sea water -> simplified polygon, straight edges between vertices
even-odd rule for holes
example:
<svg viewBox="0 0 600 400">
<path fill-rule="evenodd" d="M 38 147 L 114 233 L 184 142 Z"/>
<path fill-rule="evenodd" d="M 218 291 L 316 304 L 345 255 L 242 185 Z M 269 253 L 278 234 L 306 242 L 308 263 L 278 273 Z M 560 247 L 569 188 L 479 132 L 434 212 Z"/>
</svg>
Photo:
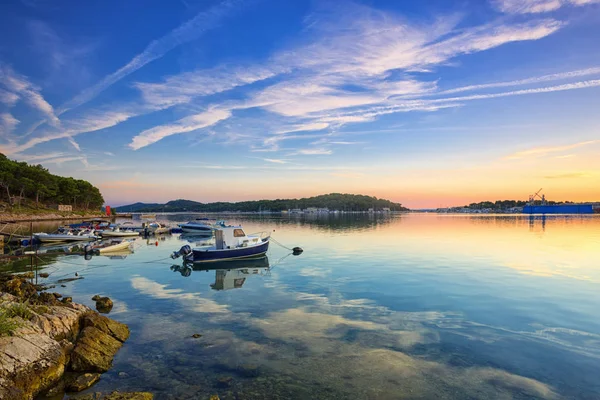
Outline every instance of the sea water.
<svg viewBox="0 0 600 400">
<path fill-rule="evenodd" d="M 600 391 L 600 217 L 558 216 L 549 217 L 423 214 L 361 215 L 218 217 L 243 226 L 247 233 L 268 232 L 285 247 L 302 247 L 305 251 L 298 257 L 272 241 L 266 260 L 228 265 L 226 269 L 185 266 L 181 259 L 171 260 L 168 255 L 185 244 L 195 245 L 205 239 L 183 239 L 178 235 L 136 239 L 133 254 L 109 256 L 56 255 L 38 254 L 38 272 L 49 272 L 48 284 L 70 277 L 84 277 L 53 289 L 93 308 L 92 295 L 110 296 L 115 305 L 109 316 L 130 326 L 131 335 L 114 360 L 113 366 L 90 391 L 150 391 L 159 399 L 206 399 L 215 394 L 222 399 L 394 399 L 409 398 L 464 399 L 599 399 Z M 175 214 L 158 217 L 171 226 L 199 216 Z M 27 270 L 29 261 L 21 260 L 2 269 Z"/>
</svg>

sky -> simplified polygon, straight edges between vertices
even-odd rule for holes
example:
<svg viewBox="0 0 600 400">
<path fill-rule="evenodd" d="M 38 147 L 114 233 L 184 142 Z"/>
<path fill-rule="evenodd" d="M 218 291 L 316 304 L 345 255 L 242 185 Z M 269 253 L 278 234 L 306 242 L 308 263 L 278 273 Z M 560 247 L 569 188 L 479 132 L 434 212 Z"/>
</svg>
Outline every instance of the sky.
<svg viewBox="0 0 600 400">
<path fill-rule="evenodd" d="M 136 202 L 161 202 L 181 198 L 205 202 L 303 197 L 334 192 L 364 194 L 389 199 L 412 208 L 456 206 L 482 200 L 525 199 L 542 187 L 548 200 L 600 201 L 600 4 L 600 0 L 548 0 L 310 1 L 242 0 L 104 1 L 100 2 L 25 0 L 0 3 L 0 152 L 15 160 L 43 165 L 53 173 L 87 180 L 100 188 L 107 204 L 115 206 Z"/>
</svg>

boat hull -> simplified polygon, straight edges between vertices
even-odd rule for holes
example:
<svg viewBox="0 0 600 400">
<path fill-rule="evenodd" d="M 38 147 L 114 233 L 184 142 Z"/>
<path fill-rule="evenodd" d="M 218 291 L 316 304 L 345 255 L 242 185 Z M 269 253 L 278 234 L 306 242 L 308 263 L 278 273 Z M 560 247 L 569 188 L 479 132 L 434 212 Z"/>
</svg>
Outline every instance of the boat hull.
<svg viewBox="0 0 600 400">
<path fill-rule="evenodd" d="M 232 249 L 224 249 L 220 250 L 216 249 L 202 250 L 193 249 L 191 255 L 192 255 L 191 259 L 194 263 L 213 262 L 220 262 L 232 260 L 236 260 L 264 256 L 268 250 L 269 240 L 267 239 L 260 244 L 255 246 L 243 247 Z"/>
<path fill-rule="evenodd" d="M 120 252 L 124 250 L 130 249 L 130 243 L 128 242 L 124 242 L 98 249 L 99 254 L 105 254 L 109 253 Z"/>
<path fill-rule="evenodd" d="M 97 238 L 96 236 L 92 236 L 84 235 L 80 236 L 74 235 L 64 235 L 56 234 L 58 235 L 49 234 L 47 235 L 35 235 L 34 238 L 38 241 L 42 243 L 46 243 L 71 242 L 87 242 L 96 240 Z"/>
<path fill-rule="evenodd" d="M 139 236 L 139 232 L 135 232 L 117 231 L 104 231 L 99 234 L 103 237 L 135 237 Z"/>
<path fill-rule="evenodd" d="M 199 233 L 211 234 L 213 230 L 214 229 L 208 226 L 193 226 L 182 224 L 183 225 L 179 225 L 179 226 L 184 233 L 194 233 L 201 234 Z"/>
</svg>

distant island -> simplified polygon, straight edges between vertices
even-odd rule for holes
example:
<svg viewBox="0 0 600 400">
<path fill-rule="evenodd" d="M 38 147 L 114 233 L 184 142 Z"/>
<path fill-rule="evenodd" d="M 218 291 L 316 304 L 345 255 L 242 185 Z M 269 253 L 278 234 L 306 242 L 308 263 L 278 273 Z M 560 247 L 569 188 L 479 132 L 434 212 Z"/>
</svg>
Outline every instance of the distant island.
<svg viewBox="0 0 600 400">
<path fill-rule="evenodd" d="M 568 201 L 557 201 L 535 200 L 531 201 L 517 200 L 499 200 L 495 201 L 484 201 L 467 205 L 455 207 L 441 208 L 436 209 L 435 211 L 445 213 L 516 213 L 514 212 L 520 213 L 526 205 L 531 205 L 538 206 L 543 204 L 548 206 L 561 205 L 579 204 L 579 203 Z"/>
<path fill-rule="evenodd" d="M 104 200 L 100 190 L 88 181 L 54 175 L 41 165 L 31 165 L 25 162 L 19 162 L 8 159 L 4 154 L 0 153 L 0 211 L 7 212 L 43 212 L 51 208 L 59 211 L 59 205 L 64 206 L 62 211 L 85 211 L 90 210 L 99 211 L 103 204 Z"/>
<path fill-rule="evenodd" d="M 401 204 L 371 196 L 350 194 L 331 193 L 307 198 L 266 200 L 235 202 L 222 202 L 204 203 L 182 199 L 170 201 L 164 204 L 156 203 L 138 203 L 112 208 L 119 213 L 146 212 L 264 212 L 298 211 L 303 210 L 326 211 L 344 211 L 348 212 L 357 211 L 409 211 Z"/>
</svg>

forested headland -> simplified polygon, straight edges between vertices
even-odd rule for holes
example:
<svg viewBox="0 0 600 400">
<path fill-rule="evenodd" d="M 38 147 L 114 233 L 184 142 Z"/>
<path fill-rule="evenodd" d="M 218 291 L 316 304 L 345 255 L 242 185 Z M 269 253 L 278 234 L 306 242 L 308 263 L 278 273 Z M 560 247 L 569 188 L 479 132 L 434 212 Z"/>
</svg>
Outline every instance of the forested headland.
<svg viewBox="0 0 600 400">
<path fill-rule="evenodd" d="M 60 204 L 73 206 L 73 210 L 99 210 L 104 201 L 99 189 L 87 181 L 54 175 L 41 165 L 30 165 L 25 162 L 19 162 L 8 159 L 5 155 L 0 153 L 0 202 L 6 203 L 11 206 L 21 206 L 47 208 L 47 207 Z"/>
<path fill-rule="evenodd" d="M 181 212 L 185 211 L 194 212 L 247 212 L 270 211 L 276 212 L 293 209 L 322 208 L 341 211 L 366 211 L 370 209 L 377 210 L 388 208 L 392 211 L 406 211 L 402 204 L 370 196 L 349 194 L 332 193 L 324 195 L 297 199 L 287 199 L 265 200 L 234 202 L 224 202 L 202 203 L 184 199 L 170 201 L 164 204 L 152 203 L 137 203 L 115 208 L 119 212 Z"/>
</svg>

